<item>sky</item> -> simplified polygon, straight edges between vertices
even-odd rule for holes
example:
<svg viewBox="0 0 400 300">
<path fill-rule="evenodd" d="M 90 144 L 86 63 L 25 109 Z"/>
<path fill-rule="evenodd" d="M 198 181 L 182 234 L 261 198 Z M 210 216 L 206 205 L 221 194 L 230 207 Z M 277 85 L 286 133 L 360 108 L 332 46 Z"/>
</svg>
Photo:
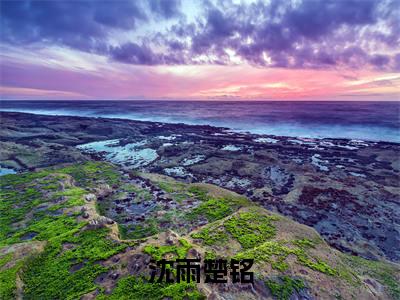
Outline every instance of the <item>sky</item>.
<svg viewBox="0 0 400 300">
<path fill-rule="evenodd" d="M 71 99 L 94 100 L 116 99 L 121 100 L 151 99 L 206 100 L 400 100 L 400 0 L 295 0 L 291 1 L 177 0 L 120 0 L 116 1 L 88 0 L 52 1 L 0 0 L 0 100 L 62 100 Z"/>
</svg>

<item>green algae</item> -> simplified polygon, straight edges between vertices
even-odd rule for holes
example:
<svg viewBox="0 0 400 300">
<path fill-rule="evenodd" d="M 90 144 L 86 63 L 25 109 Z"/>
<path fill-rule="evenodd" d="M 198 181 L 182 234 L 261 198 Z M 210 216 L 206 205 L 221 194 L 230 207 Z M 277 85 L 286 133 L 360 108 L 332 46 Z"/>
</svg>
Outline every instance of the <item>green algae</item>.
<svg viewBox="0 0 400 300">
<path fill-rule="evenodd" d="M 318 259 L 313 259 L 306 253 L 304 249 L 299 248 L 292 245 L 289 247 L 290 243 L 283 241 L 268 241 L 249 250 L 242 251 L 235 255 L 235 259 L 242 259 L 251 258 L 258 262 L 269 262 L 273 268 L 280 271 L 286 271 L 289 266 L 285 261 L 290 254 L 296 255 L 298 263 L 311 269 L 328 275 L 335 275 L 337 274 L 336 270 L 323 261 Z"/>
<path fill-rule="evenodd" d="M 16 275 L 21 268 L 21 276 L 24 282 L 24 298 L 29 299 L 73 299 L 95 288 L 93 281 L 105 268 L 95 262 L 104 259 L 124 249 L 126 245 L 114 242 L 107 238 L 108 231 L 96 230 L 81 231 L 86 222 L 77 222 L 76 217 L 80 212 L 57 215 L 52 212 L 63 208 L 79 206 L 84 203 L 83 197 L 86 192 L 82 187 L 86 186 L 87 182 L 93 182 L 93 178 L 100 178 L 113 181 L 115 178 L 111 169 L 105 174 L 98 174 L 100 170 L 110 168 L 109 164 L 87 163 L 54 170 L 49 169 L 33 173 L 16 174 L 12 176 L 3 176 L 0 185 L 0 246 L 6 246 L 26 240 L 36 240 L 47 241 L 47 245 L 44 251 L 38 255 L 30 258 L 26 261 L 19 261 L 12 267 L 1 271 L 0 280 L 0 299 L 15 299 Z M 76 181 L 81 187 L 77 187 L 66 184 L 61 185 L 57 180 L 66 180 L 68 174 L 74 175 Z M 80 262 L 85 263 L 84 267 L 73 273 L 70 272 L 71 266 Z M 70 250 L 63 250 L 64 243 L 72 243 L 77 246 Z M 65 197 L 65 201 L 56 203 L 61 197 Z"/>
<path fill-rule="evenodd" d="M 201 200 L 204 201 L 208 200 L 208 192 L 206 188 L 199 186 L 190 186 L 188 190 L 189 193 Z"/>
<path fill-rule="evenodd" d="M 306 287 L 305 283 L 300 279 L 296 278 L 292 278 L 288 276 L 281 276 L 277 278 L 273 280 L 274 279 L 269 279 L 265 281 L 266 286 L 267 285 L 271 292 L 274 297 L 279 300 L 288 300 L 295 291 L 298 292 Z"/>
<path fill-rule="evenodd" d="M 189 249 L 193 247 L 192 246 L 188 241 L 184 239 L 180 239 L 179 241 L 179 245 L 162 245 L 158 246 L 150 245 L 146 245 L 143 250 L 144 253 L 148 254 L 154 259 L 157 261 L 162 259 L 166 254 L 173 254 L 177 256 L 177 258 L 181 259 L 185 258 L 187 254 Z"/>
<path fill-rule="evenodd" d="M 275 236 L 276 231 L 275 227 L 270 223 L 278 219 L 272 216 L 268 216 L 251 212 L 243 212 L 228 218 L 227 220 L 221 223 L 214 224 L 214 223 L 207 226 L 198 232 L 190 236 L 196 239 L 202 239 L 205 245 L 222 245 L 228 241 L 231 236 L 238 241 L 244 249 L 251 248 Z"/>
<path fill-rule="evenodd" d="M 21 242 L 23 237 L 31 233 L 36 233 L 32 240 L 48 241 L 43 252 L 25 261 L 21 261 L 7 269 L 1 269 L 10 260 L 9 256 L 0 256 L 0 299 L 14 299 L 17 273 L 25 283 L 24 299 L 76 299 L 96 289 L 100 292 L 99 299 L 184 299 L 200 299 L 204 297 L 193 283 L 156 284 L 149 284 L 146 278 L 129 276 L 119 279 L 116 286 L 109 295 L 103 295 L 101 287 L 94 282 L 100 274 L 110 271 L 99 262 L 125 250 L 127 244 L 111 240 L 107 229 L 84 230 L 85 222 L 76 222 L 76 214 L 54 216 L 47 213 L 68 207 L 80 206 L 84 203 L 83 198 L 88 188 L 94 187 L 99 183 L 118 184 L 120 175 L 109 164 L 89 163 L 53 170 L 46 170 L 31 174 L 6 175 L 0 183 L 0 245 L 8 245 Z M 289 265 L 286 260 L 289 255 L 294 255 L 296 263 L 316 271 L 329 275 L 357 279 L 356 275 L 348 273 L 348 268 L 334 269 L 325 262 L 311 256 L 308 250 L 317 246 L 320 240 L 300 239 L 288 241 L 272 241 L 276 232 L 273 222 L 275 217 L 260 214 L 250 208 L 250 212 L 242 212 L 231 215 L 242 206 L 249 206 L 249 202 L 243 198 L 227 197 L 211 197 L 205 188 L 194 186 L 188 187 L 180 183 L 174 193 L 183 200 L 185 195 L 201 200 L 200 205 L 187 215 L 191 220 L 206 219 L 211 223 L 191 237 L 203 240 L 205 246 L 224 245 L 231 237 L 240 243 L 242 249 L 234 258 L 253 258 L 260 264 L 269 263 L 273 269 L 283 272 L 289 271 Z M 400 291 L 394 267 L 378 262 L 373 262 L 349 258 L 349 264 L 357 274 L 371 276 L 381 283 L 395 299 L 400 299 Z M 304 288 L 304 284 L 301 280 L 283 275 L 276 280 L 267 280 L 266 284 L 277 299 L 285 299 L 289 295 Z M 157 260 L 169 253 L 179 258 L 185 258 L 191 246 L 187 240 L 181 239 L 178 245 L 146 245 L 143 251 Z M 120 234 L 125 238 L 140 238 L 160 232 L 156 220 L 147 220 L 140 226 L 131 228 L 124 234 L 125 227 L 120 226 Z M 75 186 L 60 186 L 56 180 L 66 180 L 67 175 L 73 176 Z M 215 259 L 218 255 L 210 246 L 204 258 Z M 174 212 L 164 218 L 171 221 L 177 216 L 178 212 Z M 50 201 L 65 196 L 65 201 L 55 204 Z M 122 190 L 129 191 L 131 187 L 127 186 Z M 102 175 L 103 167 L 108 174 Z M 73 268 L 79 265 L 79 270 Z M 71 244 L 71 248 L 64 247 Z"/>
<path fill-rule="evenodd" d="M 157 234 L 160 230 L 158 225 L 155 219 L 149 219 L 144 221 L 143 220 L 142 224 L 138 224 L 122 225 L 118 224 L 120 236 L 121 236 L 121 239 L 139 239 L 151 236 Z"/>
<path fill-rule="evenodd" d="M 127 245 L 116 242 L 108 238 L 109 229 L 103 228 L 102 229 L 86 230 L 82 231 L 74 230 L 69 231 L 57 237 L 50 239 L 43 252 L 36 256 L 31 258 L 23 267 L 21 276 L 25 284 L 24 291 L 24 295 L 26 299 L 76 299 L 85 294 L 97 288 L 94 282 L 95 278 L 108 270 L 96 262 L 106 259 L 115 254 L 120 252 L 125 249 Z M 75 264 L 82 264 L 81 268 L 75 271 L 70 271 Z M 71 244 L 72 248 L 63 248 L 64 244 Z"/>
<path fill-rule="evenodd" d="M 91 161 L 85 163 L 72 165 L 61 169 L 57 169 L 57 172 L 71 175 L 78 184 L 80 186 L 87 187 L 91 187 L 96 186 L 99 182 L 103 182 L 111 185 L 115 184 L 119 184 L 121 176 L 114 166 L 108 163 L 102 162 L 95 162 Z"/>
<path fill-rule="evenodd" d="M 0 266 L 0 299 L 5 300 L 9 300 L 16 299 L 16 279 L 18 271 L 20 270 L 23 264 L 23 261 L 19 260 L 21 261 L 16 262 L 12 267 L 8 268 L 3 268 L 3 270 Z M 12 257 L 12 254 L 10 258 L 11 261 Z M 1 261 L 0 264 L 1 266 Z"/>
<path fill-rule="evenodd" d="M 160 181 L 156 183 L 159 187 L 161 189 L 168 193 L 176 193 L 181 192 L 186 190 L 186 186 L 184 184 L 176 182 Z"/>
<path fill-rule="evenodd" d="M 119 280 L 116 288 L 112 291 L 111 295 L 104 296 L 104 295 L 98 297 L 98 299 L 103 300 L 107 299 L 112 300 L 148 299 L 153 300 L 171 299 L 176 300 L 186 299 L 195 300 L 205 299 L 205 297 L 197 290 L 195 282 L 188 283 L 184 282 L 167 284 L 168 283 L 148 283 L 145 279 L 132 276 L 128 276 Z"/>
<path fill-rule="evenodd" d="M 202 239 L 205 245 L 222 245 L 226 243 L 228 241 L 229 237 L 225 230 L 222 226 L 218 226 L 213 225 L 205 227 L 200 231 L 191 235 L 192 238 L 197 239 Z"/>
<path fill-rule="evenodd" d="M 218 199 L 210 199 L 202 203 L 186 215 L 187 219 L 191 220 L 198 219 L 204 216 L 209 222 L 213 222 L 217 220 L 221 219 L 233 213 L 234 209 L 226 199 L 222 198 Z"/>
<path fill-rule="evenodd" d="M 399 270 L 395 268 L 391 264 L 380 261 L 374 261 L 365 259 L 361 257 L 347 255 L 343 255 L 344 261 L 352 270 L 355 273 L 362 276 L 369 276 L 375 279 L 382 284 L 391 296 L 395 299 L 400 299 L 400 280 L 399 282 L 400 275 Z"/>
<path fill-rule="evenodd" d="M 233 216 L 224 222 L 224 226 L 229 233 L 241 244 L 244 249 L 252 248 L 269 239 L 275 236 L 276 232 L 275 228 L 270 222 L 277 219 L 274 217 L 251 212 L 244 212 L 237 215 Z"/>
<path fill-rule="evenodd" d="M 64 186 L 63 191 L 59 191 L 60 184 L 55 181 L 65 179 L 67 174 L 73 176 L 77 184 L 83 187 L 92 186 L 94 180 L 99 180 L 111 183 L 118 181 L 119 175 L 110 164 L 95 162 L 87 162 L 89 163 L 75 165 L 54 170 L 49 169 L 37 172 L 7 175 L 3 176 L 0 185 L 0 246 L 12 243 L 18 242 L 17 238 L 30 231 L 36 231 L 34 227 L 38 227 L 44 240 L 51 234 L 50 231 L 54 231 L 54 226 L 50 226 L 52 221 L 62 225 L 69 217 L 62 216 L 56 217 L 56 216 L 44 218 L 43 214 L 38 213 L 37 207 L 42 204 L 49 201 L 54 201 L 58 198 L 65 196 L 67 200 L 61 203 L 54 203 L 50 202 L 47 211 L 53 211 L 64 208 L 69 207 L 79 206 L 84 204 L 83 196 L 86 192 L 83 188 L 71 186 Z M 21 221 L 27 222 L 27 226 L 23 228 L 12 226 Z M 36 218 L 26 217 L 30 214 Z M 43 222 L 47 226 L 40 226 Z M 48 234 L 44 233 L 48 230 Z"/>
</svg>

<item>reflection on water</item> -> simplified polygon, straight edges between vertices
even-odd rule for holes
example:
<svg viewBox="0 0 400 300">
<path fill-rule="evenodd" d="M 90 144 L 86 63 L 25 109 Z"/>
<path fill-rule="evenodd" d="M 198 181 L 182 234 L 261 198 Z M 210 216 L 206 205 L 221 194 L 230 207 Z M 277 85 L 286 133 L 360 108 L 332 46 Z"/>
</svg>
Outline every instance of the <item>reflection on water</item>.
<svg viewBox="0 0 400 300">
<path fill-rule="evenodd" d="M 5 167 L 0 167 L 0 176 L 11 174 L 16 174 L 16 171 L 14 169 Z"/>
</svg>

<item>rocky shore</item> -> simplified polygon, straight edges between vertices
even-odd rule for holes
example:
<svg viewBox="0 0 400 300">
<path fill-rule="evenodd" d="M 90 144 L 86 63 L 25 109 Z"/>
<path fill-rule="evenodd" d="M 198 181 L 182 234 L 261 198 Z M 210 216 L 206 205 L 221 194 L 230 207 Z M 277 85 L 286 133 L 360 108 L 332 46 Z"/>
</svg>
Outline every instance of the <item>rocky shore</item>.
<svg viewBox="0 0 400 300">
<path fill-rule="evenodd" d="M 0 167 L 19 172 L 94 160 L 106 160 L 118 165 L 124 169 L 168 175 L 186 183 L 195 182 L 211 183 L 244 195 L 270 210 L 274 210 L 299 222 L 314 227 L 330 245 L 342 251 L 372 259 L 383 258 L 396 262 L 400 261 L 400 196 L 400 144 L 393 143 L 338 139 L 307 139 L 303 138 L 260 135 L 233 132 L 226 128 L 145 122 L 128 120 L 63 116 L 47 116 L 8 112 L 0 112 L 0 145 Z M 131 195 L 127 192 L 121 199 L 116 199 L 112 207 L 114 213 L 129 218 L 122 214 Z M 165 211 L 174 206 L 195 205 L 188 203 L 182 204 L 165 199 Z M 160 198 L 164 197 L 160 190 L 149 187 L 149 192 Z M 138 185 L 147 184 L 133 178 Z M 143 207 L 144 216 L 148 207 Z"/>
</svg>

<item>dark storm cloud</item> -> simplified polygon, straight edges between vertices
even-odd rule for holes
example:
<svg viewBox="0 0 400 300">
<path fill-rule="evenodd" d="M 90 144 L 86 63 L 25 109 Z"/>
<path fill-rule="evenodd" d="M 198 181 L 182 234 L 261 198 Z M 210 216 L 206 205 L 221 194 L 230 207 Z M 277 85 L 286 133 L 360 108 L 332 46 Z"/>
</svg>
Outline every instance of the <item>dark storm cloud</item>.
<svg viewBox="0 0 400 300">
<path fill-rule="evenodd" d="M 324 1 L 306 0 L 297 5 L 291 3 L 274 1 L 269 5 L 259 2 L 246 6 L 240 5 L 223 11 L 213 8 L 209 10 L 206 24 L 198 26 L 202 29 L 193 36 L 193 53 L 199 52 L 217 56 L 224 52 L 224 48 L 230 48 L 235 50 L 239 56 L 256 65 L 269 65 L 279 67 L 326 67 L 347 62 L 354 67 L 362 67 L 366 62 L 380 67 L 385 66 L 390 62 L 390 58 L 384 59 L 384 55 L 377 55 L 369 59 L 359 45 L 364 40 L 360 33 L 362 28 L 376 24 L 383 16 L 380 12 L 379 2 L 366 0 L 360 1 L 351 0 L 345 1 Z M 394 20 L 396 13 L 386 14 L 386 20 Z M 380 33 L 382 42 L 387 35 Z M 399 37 L 397 33 L 392 39 Z M 268 61 L 264 57 L 268 55 Z M 351 56 L 346 58 L 346 54 Z"/>
<path fill-rule="evenodd" d="M 82 50 L 89 51 L 95 50 L 100 47 L 105 47 L 105 39 L 109 29 L 130 29 L 134 27 L 137 21 L 145 19 L 146 17 L 142 10 L 134 2 L 120 1 L 115 1 L 113 5 L 106 1 L 91 1 L 1 1 L 1 31 L 2 41 L 17 44 L 24 44 L 45 42 L 65 45 Z"/>
<path fill-rule="evenodd" d="M 149 1 L 117 1 L 113 2 L 91 1 L 12 1 L 1 2 L 2 42 L 14 44 L 45 43 L 59 44 L 82 50 L 100 53 L 123 63 L 152 65 L 163 64 L 190 64 L 197 63 L 228 64 L 233 62 L 225 49 L 231 49 L 241 59 L 255 65 L 261 66 L 295 68 L 327 68 L 342 65 L 352 68 L 369 67 L 390 70 L 398 70 L 399 66 L 398 57 L 387 53 L 398 52 L 400 40 L 400 26 L 398 20 L 400 12 L 400 1 L 350 0 L 342 1 L 322 0 L 284 1 L 258 2 L 235 4 L 227 0 L 203 2 L 194 19 L 189 20 L 182 10 L 181 0 L 151 0 Z M 146 36 L 135 40 L 121 41 L 119 45 L 109 45 L 106 38 L 112 29 L 123 30 L 134 30 L 147 22 L 157 22 L 162 19 L 170 21 L 167 28 L 154 27 Z"/>
</svg>

